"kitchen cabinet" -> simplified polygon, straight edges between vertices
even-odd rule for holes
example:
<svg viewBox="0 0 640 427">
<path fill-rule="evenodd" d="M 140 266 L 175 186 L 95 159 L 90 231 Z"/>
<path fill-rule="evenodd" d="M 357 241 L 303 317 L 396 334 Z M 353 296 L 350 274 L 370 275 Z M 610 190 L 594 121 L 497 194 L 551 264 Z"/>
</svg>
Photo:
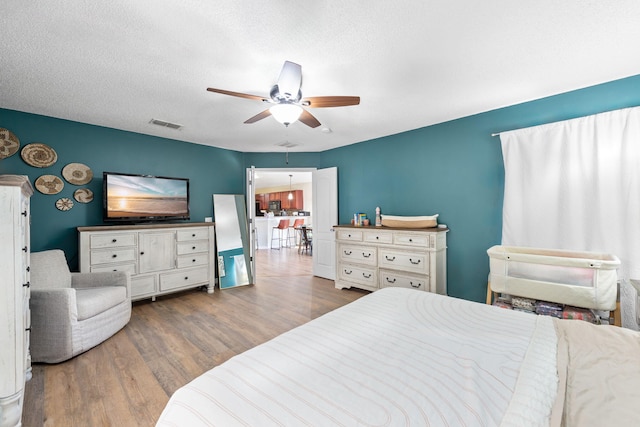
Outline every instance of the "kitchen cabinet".
<svg viewBox="0 0 640 427">
<path fill-rule="evenodd" d="M 260 203 L 260 209 L 269 210 L 269 201 L 281 201 L 281 209 L 298 210 L 304 210 L 303 190 L 292 190 L 293 197 L 292 201 L 288 199 L 289 191 L 276 192 L 256 194 L 255 201 Z"/>
</svg>

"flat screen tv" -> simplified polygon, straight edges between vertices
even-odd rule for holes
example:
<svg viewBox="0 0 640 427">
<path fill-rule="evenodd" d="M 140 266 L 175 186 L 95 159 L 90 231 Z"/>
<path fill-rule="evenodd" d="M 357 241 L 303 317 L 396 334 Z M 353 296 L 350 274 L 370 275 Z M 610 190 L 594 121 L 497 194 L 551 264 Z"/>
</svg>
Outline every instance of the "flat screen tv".
<svg viewBox="0 0 640 427">
<path fill-rule="evenodd" d="M 123 222 L 134 223 L 179 220 L 190 220 L 189 203 L 189 180 L 185 178 L 178 178 L 144 175 L 107 172 L 103 172 L 103 222 Z"/>
</svg>

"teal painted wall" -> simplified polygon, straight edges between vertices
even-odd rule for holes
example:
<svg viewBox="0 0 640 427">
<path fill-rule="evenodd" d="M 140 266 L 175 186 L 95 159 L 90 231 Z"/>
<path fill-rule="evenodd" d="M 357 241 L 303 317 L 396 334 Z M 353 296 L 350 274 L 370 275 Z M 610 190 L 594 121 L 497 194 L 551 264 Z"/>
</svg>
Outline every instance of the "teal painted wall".
<svg viewBox="0 0 640 427">
<path fill-rule="evenodd" d="M 55 195 L 44 195 L 36 190 L 32 200 L 31 249 L 37 251 L 54 248 L 64 249 L 72 270 L 77 268 L 77 226 L 102 225 L 102 172 L 106 171 L 190 178 L 190 204 L 191 222 L 201 222 L 213 213 L 212 198 L 213 193 L 244 194 L 244 162 L 242 153 L 145 135 L 25 113 L 0 109 L 0 126 L 10 130 L 21 140 L 21 148 L 32 142 L 39 142 L 49 145 L 57 152 L 58 160 L 53 166 L 46 168 L 35 168 L 22 161 L 19 153 L 0 161 L 0 173 L 28 175 L 32 183 L 40 176 L 46 174 L 61 176 L 62 168 L 69 163 L 76 162 L 87 164 L 95 174 L 93 180 L 86 186 L 76 186 L 66 182 L 63 191 Z M 94 200 L 87 204 L 76 203 L 70 211 L 62 212 L 55 209 L 55 201 L 62 197 L 73 198 L 73 191 L 83 187 L 93 190 Z"/>
<path fill-rule="evenodd" d="M 212 193 L 244 193 L 245 167 L 253 165 L 260 168 L 339 167 L 339 223 L 348 223 L 354 212 L 365 212 L 373 218 L 376 206 L 380 206 L 383 213 L 402 215 L 440 215 L 440 222 L 448 225 L 448 289 L 450 295 L 483 302 L 489 269 L 486 249 L 501 242 L 501 217 L 504 177 L 499 137 L 490 137 L 491 133 L 542 124 L 622 108 L 640 105 L 640 75 L 592 87 L 484 113 L 403 133 L 319 153 L 267 153 L 242 153 L 0 109 L 0 126 L 12 130 L 24 145 L 30 142 L 43 142 L 53 147 L 59 154 L 58 163 L 50 168 L 39 169 L 28 166 L 17 154 L 0 162 L 0 173 L 28 174 L 32 181 L 42 174 L 59 174 L 63 166 L 71 162 L 87 163 L 98 175 L 89 186 L 95 193 L 97 200 L 87 205 L 77 205 L 68 213 L 56 211 L 54 204 L 58 197 L 36 193 L 33 199 L 32 250 L 62 247 L 71 258 L 77 257 L 76 226 L 101 224 L 101 174 L 102 170 L 188 177 L 192 181 L 192 220 L 199 221 L 212 214 Z M 76 187 L 68 184 L 59 196 L 71 197 Z"/>
<path fill-rule="evenodd" d="M 499 137 L 491 137 L 492 133 L 574 118 L 616 109 L 640 105 L 640 75 L 580 90 L 517 105 L 403 133 L 319 153 L 314 166 L 321 167 L 337 166 L 339 179 L 339 223 L 348 223 L 354 212 L 365 212 L 373 219 L 376 206 L 380 206 L 383 213 L 399 215 L 440 215 L 439 220 L 450 227 L 448 235 L 448 293 L 453 296 L 478 301 L 484 301 L 489 270 L 486 249 L 501 242 L 504 171 Z M 290 156 L 288 165 L 278 164 L 278 160 L 284 157 L 258 153 L 251 156 L 251 163 L 257 167 L 306 167 Z"/>
</svg>

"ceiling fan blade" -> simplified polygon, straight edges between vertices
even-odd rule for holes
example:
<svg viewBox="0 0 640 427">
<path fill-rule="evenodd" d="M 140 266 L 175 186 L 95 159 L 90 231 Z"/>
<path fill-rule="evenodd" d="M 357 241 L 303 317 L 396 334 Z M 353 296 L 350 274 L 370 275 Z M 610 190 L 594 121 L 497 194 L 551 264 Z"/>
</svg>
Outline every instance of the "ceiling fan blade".
<svg viewBox="0 0 640 427">
<path fill-rule="evenodd" d="M 236 92 L 221 89 L 211 88 L 207 88 L 207 91 L 209 91 L 227 95 L 244 98 L 249 99 L 262 101 L 269 102 L 269 99 L 268 99 L 264 97 L 255 95 Z"/>
<path fill-rule="evenodd" d="M 291 99 L 295 99 L 301 87 L 302 82 L 301 65 L 289 61 L 285 61 L 283 67 L 279 76 L 277 85 L 278 87 L 278 92 L 284 97 Z"/>
<path fill-rule="evenodd" d="M 303 110 L 298 120 L 303 123 L 312 128 L 316 128 L 316 127 L 320 126 L 320 122 L 310 113 L 307 111 L 303 109 Z"/>
<path fill-rule="evenodd" d="M 346 106 L 358 105 L 360 102 L 360 96 L 321 96 L 319 97 L 312 97 L 304 98 L 301 102 L 302 105 L 312 108 L 339 107 Z"/>
<path fill-rule="evenodd" d="M 268 108 L 260 113 L 248 119 L 243 123 L 248 124 L 254 123 L 267 117 L 271 116 L 271 112 Z"/>
</svg>

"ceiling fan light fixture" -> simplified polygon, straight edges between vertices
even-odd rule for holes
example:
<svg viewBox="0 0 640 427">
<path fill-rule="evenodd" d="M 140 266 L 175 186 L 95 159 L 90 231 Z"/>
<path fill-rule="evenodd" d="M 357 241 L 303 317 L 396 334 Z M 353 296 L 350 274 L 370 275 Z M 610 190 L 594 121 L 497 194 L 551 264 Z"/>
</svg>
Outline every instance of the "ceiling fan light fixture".
<svg viewBox="0 0 640 427">
<path fill-rule="evenodd" d="M 269 108 L 271 115 L 279 122 L 287 126 L 292 123 L 296 121 L 301 115 L 303 110 L 300 106 L 293 104 L 288 104 L 277 104 Z"/>
</svg>

